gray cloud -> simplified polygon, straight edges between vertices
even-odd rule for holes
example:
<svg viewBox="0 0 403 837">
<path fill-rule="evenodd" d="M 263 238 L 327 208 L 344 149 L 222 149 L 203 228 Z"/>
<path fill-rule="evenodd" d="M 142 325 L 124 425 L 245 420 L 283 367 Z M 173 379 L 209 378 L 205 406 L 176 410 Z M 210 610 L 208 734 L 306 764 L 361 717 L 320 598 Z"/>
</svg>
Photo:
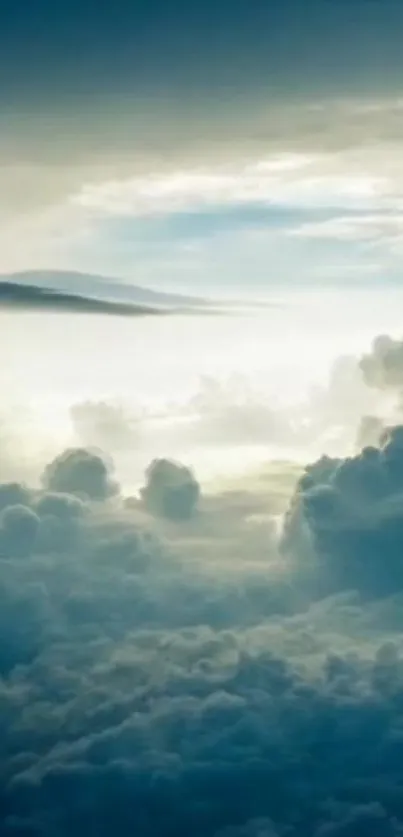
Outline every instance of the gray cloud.
<svg viewBox="0 0 403 837">
<path fill-rule="evenodd" d="M 9 505 L 1 512 L 0 519 L 0 539 L 1 549 L 4 555 L 10 554 L 15 556 L 22 555 L 30 552 L 32 548 L 36 538 L 39 526 L 39 519 L 35 512 L 23 505 Z"/>
<path fill-rule="evenodd" d="M 400 588 L 403 580 L 403 566 L 401 558 L 403 540 L 403 519 L 401 509 L 403 489 L 403 426 L 398 426 L 384 430 L 379 447 L 365 447 L 358 455 L 345 459 L 322 458 L 308 467 L 300 481 L 286 520 L 284 535 L 284 549 L 300 555 L 302 541 L 308 553 L 316 559 L 315 580 L 327 591 L 351 586 L 378 596 Z"/>
<path fill-rule="evenodd" d="M 360 358 L 358 366 L 362 379 L 367 387 L 378 393 L 384 400 L 383 415 L 365 415 L 361 420 L 357 435 L 357 445 L 361 448 L 367 446 L 378 446 L 388 425 L 396 424 L 401 422 L 403 413 L 403 341 L 386 335 L 379 335 L 373 341 L 370 351 L 366 353 Z"/>
<path fill-rule="evenodd" d="M 55 313 L 98 314 L 120 316 L 133 316 L 157 314 L 157 310 L 149 307 L 115 302 L 62 292 L 49 290 L 37 286 L 21 285 L 10 281 L 0 282 L 0 309 L 15 310 L 49 311 Z"/>
<path fill-rule="evenodd" d="M 83 108 L 83 102 L 61 102 L 37 108 L 4 108 L 0 116 L 2 135 L 0 184 L 1 192 L 0 209 L 6 219 L 27 211 L 35 214 L 45 207 L 60 207 L 68 197 L 79 192 L 87 184 L 93 185 L 158 173 L 162 175 L 178 171 L 227 171 L 229 164 L 242 167 L 246 160 L 257 161 L 285 153 L 330 154 L 330 167 L 336 165 L 335 173 L 340 173 L 340 152 L 350 154 L 340 174 L 348 175 L 351 168 L 362 173 L 363 154 L 369 171 L 387 178 L 392 187 L 401 177 L 399 146 L 403 115 L 401 100 L 391 92 L 367 95 L 351 95 L 351 86 L 347 96 L 323 96 L 307 91 L 304 96 L 270 97 L 257 91 L 246 99 L 240 92 L 226 93 L 225 102 L 204 97 L 191 97 L 185 103 L 183 98 L 156 96 L 145 103 L 132 100 L 129 107 L 125 97 L 109 97 L 105 91 L 101 102 L 93 98 Z M 317 175 L 326 175 L 326 161 L 319 159 Z"/>
<path fill-rule="evenodd" d="M 191 470 L 187 467 L 166 459 L 156 459 L 150 465 L 146 473 L 146 483 L 142 491 L 142 497 L 145 504 L 152 512 L 166 516 L 175 520 L 188 519 L 195 511 L 200 495 L 200 487 Z"/>
<path fill-rule="evenodd" d="M 67 450 L 46 466 L 43 476 L 43 484 L 49 490 L 57 492 L 64 492 L 86 496 L 94 500 L 103 500 L 118 492 L 117 483 L 111 478 L 110 471 L 111 466 L 101 454 L 89 451 L 84 448 L 75 448 Z"/>
<path fill-rule="evenodd" d="M 87 445 L 98 445 L 102 448 L 113 451 L 129 449 L 138 444 L 140 433 L 139 421 L 129 415 L 122 406 L 110 404 L 106 402 L 87 402 L 72 405 L 70 412 L 74 430 L 82 442 Z"/>
<path fill-rule="evenodd" d="M 377 416 L 366 415 L 362 417 L 358 429 L 356 442 L 358 450 L 367 447 L 377 447 L 379 444 L 384 433 L 385 428 L 383 420 Z"/>
<path fill-rule="evenodd" d="M 84 450 L 61 454 L 46 470 L 45 486 L 39 490 L 17 484 L 2 486 L 2 527 L 13 534 L 0 558 L 0 734 L 1 740 L 0 833 L 49 837 L 89 833 L 173 837 L 302 837 L 357 837 L 361 834 L 394 837 L 402 833 L 403 815 L 400 788 L 401 691 L 403 679 L 401 593 L 363 608 L 359 596 L 344 591 L 334 598 L 309 597 L 296 586 L 298 571 L 278 557 L 273 529 L 261 530 L 286 504 L 286 480 L 296 478 L 284 468 L 262 476 L 259 485 L 199 498 L 199 514 L 174 526 L 147 513 L 140 497 L 97 500 L 111 476 L 103 458 Z M 313 488 L 330 479 L 337 465 L 330 459 L 313 466 L 301 480 L 297 496 L 310 494 L 310 516 L 327 515 L 327 499 L 312 499 Z M 362 481 L 358 458 L 339 462 L 338 492 L 360 489 L 363 508 L 371 481 Z M 395 431 L 379 453 L 393 482 L 401 431 Z M 255 537 L 259 538 L 260 563 L 256 568 L 246 562 Z M 215 552 L 222 563 L 206 567 L 206 556 Z M 225 539 L 238 543 L 239 562 L 230 546 L 226 555 Z M 24 537 L 24 550 L 16 549 L 14 537 Z M 96 476 L 89 489 L 87 477 L 94 467 Z M 178 466 L 169 477 L 186 475 Z"/>
<path fill-rule="evenodd" d="M 374 341 L 370 352 L 361 359 L 360 366 L 364 379 L 368 385 L 381 390 L 388 390 L 397 391 L 403 388 L 403 341 L 397 340 L 392 338 L 387 335 L 382 335 L 377 337 Z"/>
<path fill-rule="evenodd" d="M 0 512 L 7 507 L 15 505 L 29 506 L 31 496 L 31 492 L 26 486 L 16 482 L 12 482 L 10 483 L 0 483 Z"/>
</svg>

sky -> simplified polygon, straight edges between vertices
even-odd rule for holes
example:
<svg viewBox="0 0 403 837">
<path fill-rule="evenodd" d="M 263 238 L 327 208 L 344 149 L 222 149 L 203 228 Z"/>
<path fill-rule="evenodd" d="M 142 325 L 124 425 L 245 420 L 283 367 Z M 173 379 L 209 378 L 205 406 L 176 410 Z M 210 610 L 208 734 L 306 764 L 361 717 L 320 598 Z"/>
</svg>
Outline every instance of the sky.
<svg viewBox="0 0 403 837">
<path fill-rule="evenodd" d="M 281 4 L 261 0 L 226 2 L 117 2 L 113 8 L 89 0 L 53 3 L 37 0 L 27 4 L 3 2 L 0 12 L 0 154 L 1 272 L 39 268 L 66 268 L 104 274 L 162 289 L 212 292 L 265 294 L 280 286 L 398 282 L 401 251 L 403 175 L 399 143 L 403 117 L 401 35 L 403 12 L 398 0 L 288 0 Z"/>
<path fill-rule="evenodd" d="M 403 6 L 400 0 L 131 0 L 0 0 L 0 273 L 59 269 L 71 284 L 60 295 L 33 287 L 23 288 L 24 308 L 0 308 L 0 836 L 10 837 L 402 837 L 403 655 L 403 365 L 401 261 L 403 248 Z M 182 305 L 128 317 L 126 307 L 100 306 L 75 297 L 91 293 L 88 272 L 153 289 L 220 298 L 220 305 Z M 1 294 L 17 300 L 16 278 Z"/>
</svg>

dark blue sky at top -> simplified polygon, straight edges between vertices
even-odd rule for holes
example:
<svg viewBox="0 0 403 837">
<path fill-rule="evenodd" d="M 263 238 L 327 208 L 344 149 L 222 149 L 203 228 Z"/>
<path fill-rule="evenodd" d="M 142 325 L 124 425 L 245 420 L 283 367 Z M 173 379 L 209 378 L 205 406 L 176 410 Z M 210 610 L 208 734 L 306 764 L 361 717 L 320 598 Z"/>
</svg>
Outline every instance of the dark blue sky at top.
<svg viewBox="0 0 403 837">
<path fill-rule="evenodd" d="M 81 101 L 88 96 L 167 94 L 178 95 L 197 92 L 212 96 L 222 89 L 271 89 L 281 94 L 360 87 L 386 84 L 399 86 L 403 78 L 403 6 L 400 0 L 262 0 L 186 0 L 117 0 L 113 3 L 82 0 L 2 0 L 0 7 L 0 99 L 3 105 L 26 102 L 51 102 L 55 107 L 70 99 Z"/>
</svg>

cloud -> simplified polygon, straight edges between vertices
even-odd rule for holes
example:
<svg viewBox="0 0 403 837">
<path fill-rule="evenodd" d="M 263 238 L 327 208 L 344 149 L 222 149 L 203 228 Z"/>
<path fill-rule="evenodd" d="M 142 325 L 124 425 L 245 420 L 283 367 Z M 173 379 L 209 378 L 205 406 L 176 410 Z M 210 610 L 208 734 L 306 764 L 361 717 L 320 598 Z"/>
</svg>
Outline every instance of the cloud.
<svg viewBox="0 0 403 837">
<path fill-rule="evenodd" d="M 403 341 L 397 340 L 392 338 L 387 335 L 380 335 L 374 341 L 372 347 L 371 352 L 362 357 L 360 364 L 364 379 L 369 386 L 379 389 L 400 390 L 403 386 Z"/>
<path fill-rule="evenodd" d="M 39 519 L 35 513 L 25 505 L 19 504 L 7 506 L 1 513 L 0 518 L 0 548 L 4 556 L 10 555 L 14 556 L 23 555 L 30 552 L 38 532 L 39 524 Z"/>
<path fill-rule="evenodd" d="M 201 464 L 214 455 L 222 462 L 228 462 L 233 470 L 242 469 L 245 455 L 257 461 L 274 456 L 284 458 L 314 456 L 317 450 L 340 451 L 353 444 L 361 418 L 378 407 L 379 397 L 364 382 L 355 356 L 340 357 L 336 360 L 322 385 L 296 391 L 296 386 L 285 383 L 286 363 L 293 364 L 295 359 L 291 356 L 284 359 L 285 373 L 272 386 L 270 366 L 252 375 L 246 371 L 218 376 L 203 374 L 191 383 L 190 393 L 185 398 L 178 393 L 176 398 L 160 405 L 150 405 L 139 399 L 89 401 L 76 404 L 69 410 L 75 441 L 88 446 L 97 446 L 113 454 L 123 480 L 132 485 L 133 471 L 140 461 L 144 467 L 151 458 L 164 458 L 165 451 L 170 450 L 172 457 L 186 460 L 197 454 Z M 213 470 L 220 471 L 219 462 Z"/>
<path fill-rule="evenodd" d="M 398 139 L 401 132 L 402 100 L 382 97 L 298 101 L 273 101 L 230 102 L 218 113 L 198 111 L 197 119 L 191 119 L 174 103 L 149 102 L 146 108 L 133 111 L 115 101 L 99 112 L 61 114 L 57 120 L 19 114 L 4 124 L 0 193 L 7 196 L 7 204 L 0 208 L 2 223 L 1 247 L 3 271 L 48 267 L 105 272 L 157 287 L 174 276 L 178 288 L 194 283 L 193 292 L 198 294 L 205 275 L 211 276 L 211 289 L 231 281 L 238 286 L 247 268 L 251 285 L 267 288 L 269 262 L 271 282 L 310 284 L 347 281 L 343 266 L 349 264 L 349 281 L 378 281 L 385 277 L 398 278 L 401 250 L 401 197 L 403 176 Z M 136 134 L 136 151 L 133 157 L 132 136 Z M 67 136 L 69 164 L 66 168 Z"/>
<path fill-rule="evenodd" d="M 318 833 L 318 837 L 353 837 L 361 832 L 375 837 L 379 834 L 385 837 L 396 837 L 402 834 L 402 829 L 397 821 L 389 818 L 382 806 L 376 804 L 360 805 L 354 810 L 348 813 L 339 823 L 327 824 L 320 828 Z"/>
<path fill-rule="evenodd" d="M 10 483 L 0 483 L 0 511 L 1 511 L 9 506 L 29 506 L 31 496 L 31 492 L 26 486 L 16 482 Z"/>
<path fill-rule="evenodd" d="M 366 415 L 361 419 L 357 433 L 357 446 L 360 450 L 367 447 L 378 447 L 385 430 L 385 426 L 383 420 L 377 416 Z"/>
<path fill-rule="evenodd" d="M 392 243 L 402 240 L 403 224 L 403 215 L 398 213 L 392 214 L 387 210 L 382 214 L 371 214 L 365 213 L 353 215 L 337 216 L 314 223 L 306 222 L 296 229 L 291 230 L 291 235 L 315 239 L 336 240 L 342 242 L 375 242 Z"/>
<path fill-rule="evenodd" d="M 8 196 L 0 211 L 2 218 L 2 270 L 14 270 L 47 266 L 107 271 L 133 279 L 133 262 L 136 255 L 136 276 L 148 278 L 147 263 L 159 256 L 154 249 L 166 242 L 158 270 L 171 258 L 180 262 L 168 244 L 169 236 L 181 243 L 197 236 L 206 244 L 213 238 L 248 234 L 254 228 L 277 232 L 286 251 L 291 237 L 312 247 L 313 236 L 342 231 L 354 245 L 357 233 L 364 245 L 376 235 L 385 271 L 391 257 L 390 240 L 399 249 L 402 170 L 398 141 L 403 110 L 398 97 L 371 99 L 308 99 L 304 102 L 272 100 L 268 109 L 267 101 L 229 102 L 218 114 L 198 108 L 197 119 L 189 119 L 189 108 L 172 116 L 172 103 L 151 102 L 147 108 L 133 111 L 115 100 L 100 112 L 90 106 L 85 113 L 64 112 L 48 120 L 44 115 L 14 114 L 4 119 L 0 174 L 0 193 Z M 132 137 L 136 134 L 136 151 L 133 156 Z M 152 284 L 157 284 L 158 271 L 152 274 Z M 257 259 L 248 254 L 249 265 Z M 23 252 L 17 245 L 24 239 Z M 267 247 L 262 261 L 267 264 Z M 283 217 L 289 209 L 292 218 Z"/>
<path fill-rule="evenodd" d="M 384 424 L 400 422 L 403 414 L 403 341 L 386 335 L 380 335 L 373 340 L 371 350 L 362 356 L 359 365 L 362 376 L 367 386 L 382 395 L 385 400 L 390 402 L 389 411 L 383 420 Z"/>
<path fill-rule="evenodd" d="M 72 198 L 72 203 L 82 207 L 110 215 L 139 217 L 198 212 L 208 214 L 212 210 L 217 214 L 220 208 L 224 211 L 233 213 L 236 221 L 243 209 L 261 224 L 262 217 L 261 211 L 267 203 L 277 203 L 280 194 L 296 190 L 301 182 L 308 189 L 311 182 L 310 170 L 316 159 L 301 155 L 286 154 L 254 162 L 238 163 L 232 167 L 219 167 L 215 169 L 181 170 L 166 173 L 162 171 L 145 177 L 86 186 Z M 341 189 L 340 184 L 336 184 L 336 189 Z M 349 189 L 354 191 L 354 183 Z"/>
<path fill-rule="evenodd" d="M 140 433 L 140 420 L 130 416 L 121 405 L 116 405 L 105 402 L 86 402 L 73 405 L 70 412 L 74 430 L 84 445 L 95 445 L 110 451 L 124 450 L 137 445 Z"/>
<path fill-rule="evenodd" d="M 137 316 L 155 314 L 159 312 L 149 307 L 115 302 L 78 295 L 48 290 L 36 286 L 22 285 L 8 281 L 0 282 L 0 309 L 10 310 L 47 311 L 54 313 L 65 313 L 110 315 L 117 316 Z"/>
<path fill-rule="evenodd" d="M 0 489 L 2 525 L 12 536 L 0 559 L 0 733 L 2 744 L 0 829 L 3 835 L 63 835 L 88 833 L 172 837 L 280 837 L 374 834 L 378 837 L 398 837 L 403 824 L 400 788 L 401 694 L 403 675 L 401 587 L 394 588 L 392 598 L 363 605 L 358 595 L 346 591 L 328 599 L 309 595 L 299 587 L 296 569 L 278 555 L 273 524 L 295 478 L 295 470 L 278 465 L 253 484 L 243 480 L 239 487 L 199 496 L 198 514 L 177 523 L 149 514 L 140 498 L 107 497 L 111 472 L 102 456 L 84 450 L 64 452 L 46 467 L 43 488 L 7 484 Z M 299 485 L 299 495 L 331 477 L 335 461 L 327 460 L 310 468 Z M 165 462 L 161 487 L 189 485 L 190 471 Z M 400 431 L 395 431 L 378 454 L 390 462 L 392 480 Z M 360 473 L 349 479 L 364 498 L 369 483 L 360 484 Z M 311 516 L 321 506 L 326 515 L 326 500 L 318 498 L 310 502 Z M 24 550 L 16 551 L 14 537 L 24 536 Z M 350 471 L 358 468 L 358 458 L 351 460 Z"/>
<path fill-rule="evenodd" d="M 110 466 L 102 455 L 87 450 L 83 448 L 67 450 L 46 466 L 43 476 L 43 485 L 51 491 L 83 495 L 94 500 L 103 500 L 118 492 L 117 483 L 111 478 Z"/>
<path fill-rule="evenodd" d="M 187 519 L 194 513 L 200 496 L 200 486 L 189 468 L 166 459 L 157 459 L 152 462 L 146 473 L 146 484 L 142 490 L 142 498 L 147 507 L 154 512 L 175 519 Z"/>
<path fill-rule="evenodd" d="M 286 520 L 284 534 L 284 549 L 293 552 L 299 560 L 304 542 L 307 558 L 314 560 L 314 576 L 325 591 L 351 587 L 378 596 L 400 588 L 403 578 L 401 555 L 403 540 L 403 518 L 401 510 L 401 500 L 403 492 L 403 426 L 398 426 L 384 430 L 378 447 L 366 447 L 356 456 L 344 459 L 322 458 L 308 467 L 300 481 Z"/>
</svg>

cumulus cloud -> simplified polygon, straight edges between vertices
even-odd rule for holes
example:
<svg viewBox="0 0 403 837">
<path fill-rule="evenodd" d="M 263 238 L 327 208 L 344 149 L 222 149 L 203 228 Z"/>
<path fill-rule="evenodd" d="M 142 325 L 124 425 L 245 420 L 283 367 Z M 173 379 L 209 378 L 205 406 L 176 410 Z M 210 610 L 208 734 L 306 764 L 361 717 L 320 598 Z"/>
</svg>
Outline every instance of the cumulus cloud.
<svg viewBox="0 0 403 837">
<path fill-rule="evenodd" d="M 1 527 L 9 539 L 0 552 L 0 736 L 2 744 L 0 795 L 0 832 L 5 835 L 48 837 L 87 833 L 173 837 L 326 837 L 367 835 L 394 837 L 402 833 L 403 817 L 400 788 L 403 662 L 401 593 L 363 608 L 359 596 L 345 591 L 331 598 L 309 597 L 297 586 L 298 574 L 277 552 L 274 528 L 269 525 L 285 505 L 296 472 L 279 466 L 252 484 L 204 496 L 189 469 L 169 461 L 152 463 L 145 483 L 160 504 L 171 488 L 197 491 L 199 513 L 177 527 L 149 512 L 141 498 L 124 498 L 109 491 L 112 470 L 101 455 L 82 449 L 66 451 L 48 465 L 42 488 L 15 483 L 1 486 Z M 375 483 L 363 478 L 357 458 L 349 461 L 324 460 L 308 469 L 298 485 L 298 503 L 310 491 L 310 519 L 320 512 L 327 521 L 328 498 L 320 496 L 319 487 L 344 468 L 344 477 L 336 479 L 338 492 L 359 491 L 363 508 Z M 376 453 L 396 490 L 402 430 L 395 430 Z M 259 565 L 248 564 L 249 553 L 257 549 Z"/>
<path fill-rule="evenodd" d="M 400 589 L 403 581 L 403 564 L 401 558 L 403 543 L 403 518 L 401 508 L 403 492 L 403 426 L 397 426 L 383 431 L 379 447 L 366 447 L 356 456 L 344 459 L 324 457 L 308 467 L 300 480 L 286 520 L 284 535 L 284 547 L 300 555 L 303 541 L 308 552 L 313 553 L 319 564 L 319 576 L 325 590 L 351 586 L 376 595 Z"/>
<path fill-rule="evenodd" d="M 380 335 L 374 341 L 370 352 L 364 355 L 361 360 L 360 365 L 366 383 L 370 386 L 380 389 L 400 390 L 403 386 L 403 341 L 394 339 L 387 335 Z"/>
<path fill-rule="evenodd" d="M 24 505 L 18 504 L 8 506 L 0 513 L 0 547 L 4 555 L 11 555 L 13 556 L 27 553 L 31 551 L 38 531 L 39 523 L 39 519 L 35 513 Z"/>
<path fill-rule="evenodd" d="M 360 358 L 358 366 L 364 384 L 378 395 L 380 402 L 379 408 L 381 415 L 369 415 L 363 416 L 358 430 L 357 440 L 358 446 L 377 445 L 386 426 L 401 423 L 403 415 L 403 341 L 382 333 L 373 340 L 370 350 Z"/>
<path fill-rule="evenodd" d="M 101 454 L 83 448 L 67 449 L 46 466 L 43 476 L 43 483 L 46 488 L 52 491 L 83 495 L 95 500 L 103 500 L 118 492 L 118 486 L 111 476 L 110 472 L 111 466 Z"/>
<path fill-rule="evenodd" d="M 361 417 L 376 409 L 379 395 L 366 386 L 354 355 L 336 359 L 324 384 L 300 391 L 281 389 L 282 401 L 279 397 L 280 382 L 277 389 L 271 385 L 270 370 L 252 378 L 246 372 L 219 377 L 203 375 L 194 383 L 187 399 L 180 396 L 159 405 L 151 405 L 143 398 L 86 401 L 75 404 L 70 408 L 68 417 L 72 426 L 73 438 L 77 443 L 101 448 L 113 454 L 122 483 L 138 485 L 140 464 L 142 471 L 151 458 L 163 458 L 168 449 L 172 457 L 187 460 L 200 451 L 197 467 L 218 458 L 213 470 L 218 471 L 224 460 L 235 470 L 242 467 L 244 455 L 256 460 L 273 456 L 284 458 L 314 456 L 321 450 L 338 453 L 354 443 Z"/>
<path fill-rule="evenodd" d="M 73 405 L 70 412 L 74 430 L 85 445 L 96 445 L 107 450 L 124 450 L 137 444 L 139 435 L 139 421 L 127 414 L 123 407 L 105 402 L 87 402 Z"/>
<path fill-rule="evenodd" d="M 188 519 L 196 509 L 200 494 L 200 487 L 191 470 L 187 467 L 166 459 L 157 459 L 152 462 L 146 473 L 146 483 L 141 493 L 144 502 L 149 509 L 157 514 L 161 514 L 173 519 Z"/>
<path fill-rule="evenodd" d="M 17 482 L 12 482 L 10 483 L 0 483 L 0 510 L 2 510 L 9 506 L 16 505 L 28 506 L 31 494 L 31 493 L 27 486 Z"/>
</svg>

